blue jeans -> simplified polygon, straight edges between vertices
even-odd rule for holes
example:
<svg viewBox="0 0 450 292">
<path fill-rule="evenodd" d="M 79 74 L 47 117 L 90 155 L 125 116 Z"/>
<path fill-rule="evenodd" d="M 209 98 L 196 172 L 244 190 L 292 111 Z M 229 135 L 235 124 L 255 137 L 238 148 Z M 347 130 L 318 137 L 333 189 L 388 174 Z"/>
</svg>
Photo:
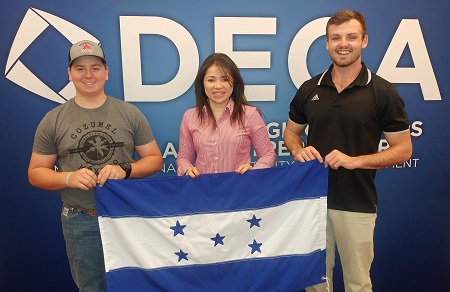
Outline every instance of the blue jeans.
<svg viewBox="0 0 450 292">
<path fill-rule="evenodd" d="M 98 222 L 98 218 L 90 215 L 86 212 L 63 205 L 61 216 L 62 228 L 66 244 L 66 249 L 72 276 L 79 290 L 85 292 L 95 292 L 106 291 L 106 278 L 103 252 Z"/>
</svg>

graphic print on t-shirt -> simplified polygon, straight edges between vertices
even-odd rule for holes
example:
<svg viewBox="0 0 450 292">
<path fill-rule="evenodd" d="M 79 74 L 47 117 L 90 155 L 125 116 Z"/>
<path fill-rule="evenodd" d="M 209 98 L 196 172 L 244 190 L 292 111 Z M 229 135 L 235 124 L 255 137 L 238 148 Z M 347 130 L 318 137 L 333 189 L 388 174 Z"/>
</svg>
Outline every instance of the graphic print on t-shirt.
<svg viewBox="0 0 450 292">
<path fill-rule="evenodd" d="M 89 164 L 96 165 L 100 165 L 105 163 L 110 160 L 114 153 L 116 147 L 123 147 L 125 142 L 115 142 L 111 136 L 107 133 L 102 131 L 91 131 L 83 135 L 80 139 L 77 148 L 73 149 L 69 149 L 69 154 L 73 154 L 78 153 L 85 162 Z"/>
</svg>

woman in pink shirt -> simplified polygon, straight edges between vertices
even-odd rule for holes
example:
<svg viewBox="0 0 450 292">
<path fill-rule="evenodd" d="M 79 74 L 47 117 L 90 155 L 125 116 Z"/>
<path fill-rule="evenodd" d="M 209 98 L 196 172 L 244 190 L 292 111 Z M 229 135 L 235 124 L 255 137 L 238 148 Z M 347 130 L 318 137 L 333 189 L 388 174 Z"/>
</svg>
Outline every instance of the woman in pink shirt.
<svg viewBox="0 0 450 292">
<path fill-rule="evenodd" d="M 203 173 L 235 172 L 241 175 L 250 169 L 267 168 L 273 166 L 276 159 L 276 155 L 268 135 L 266 127 L 257 108 L 248 103 L 244 94 L 244 82 L 237 66 L 226 54 L 214 53 L 207 57 L 200 68 L 195 80 L 196 107 L 187 110 L 183 117 L 180 128 L 179 150 L 176 162 L 178 175 L 188 175 L 194 178 Z M 256 164 L 252 167 L 250 154 L 252 146 L 258 157 Z"/>
</svg>

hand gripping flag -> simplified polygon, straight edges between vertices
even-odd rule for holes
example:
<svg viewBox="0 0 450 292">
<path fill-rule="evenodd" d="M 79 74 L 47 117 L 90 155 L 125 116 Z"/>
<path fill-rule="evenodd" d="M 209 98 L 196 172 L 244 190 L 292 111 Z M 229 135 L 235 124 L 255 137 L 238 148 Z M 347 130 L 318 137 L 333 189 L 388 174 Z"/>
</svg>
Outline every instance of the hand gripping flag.
<svg viewBox="0 0 450 292">
<path fill-rule="evenodd" d="M 325 281 L 325 235 L 326 227 L 328 170 L 315 161 L 274 168 L 248 171 L 243 176 L 233 173 L 203 174 L 198 178 L 183 177 L 151 178 L 135 180 L 110 180 L 101 188 L 95 188 L 98 214 L 104 254 L 108 291 L 296 291 Z"/>
</svg>

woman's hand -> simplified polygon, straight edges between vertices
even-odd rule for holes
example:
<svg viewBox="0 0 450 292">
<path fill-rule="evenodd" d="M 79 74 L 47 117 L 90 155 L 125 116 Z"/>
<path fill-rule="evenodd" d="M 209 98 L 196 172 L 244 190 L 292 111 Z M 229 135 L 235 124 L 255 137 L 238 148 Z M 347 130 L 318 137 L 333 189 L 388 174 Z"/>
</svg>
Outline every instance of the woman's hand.
<svg viewBox="0 0 450 292">
<path fill-rule="evenodd" d="M 185 175 L 189 175 L 190 177 L 195 178 L 200 176 L 200 174 L 198 170 L 194 165 L 193 167 L 191 167 L 186 171 Z"/>
<path fill-rule="evenodd" d="M 252 167 L 250 164 L 243 164 L 241 165 L 236 169 L 236 173 L 241 175 L 245 173 L 247 171 L 253 168 Z"/>
</svg>

